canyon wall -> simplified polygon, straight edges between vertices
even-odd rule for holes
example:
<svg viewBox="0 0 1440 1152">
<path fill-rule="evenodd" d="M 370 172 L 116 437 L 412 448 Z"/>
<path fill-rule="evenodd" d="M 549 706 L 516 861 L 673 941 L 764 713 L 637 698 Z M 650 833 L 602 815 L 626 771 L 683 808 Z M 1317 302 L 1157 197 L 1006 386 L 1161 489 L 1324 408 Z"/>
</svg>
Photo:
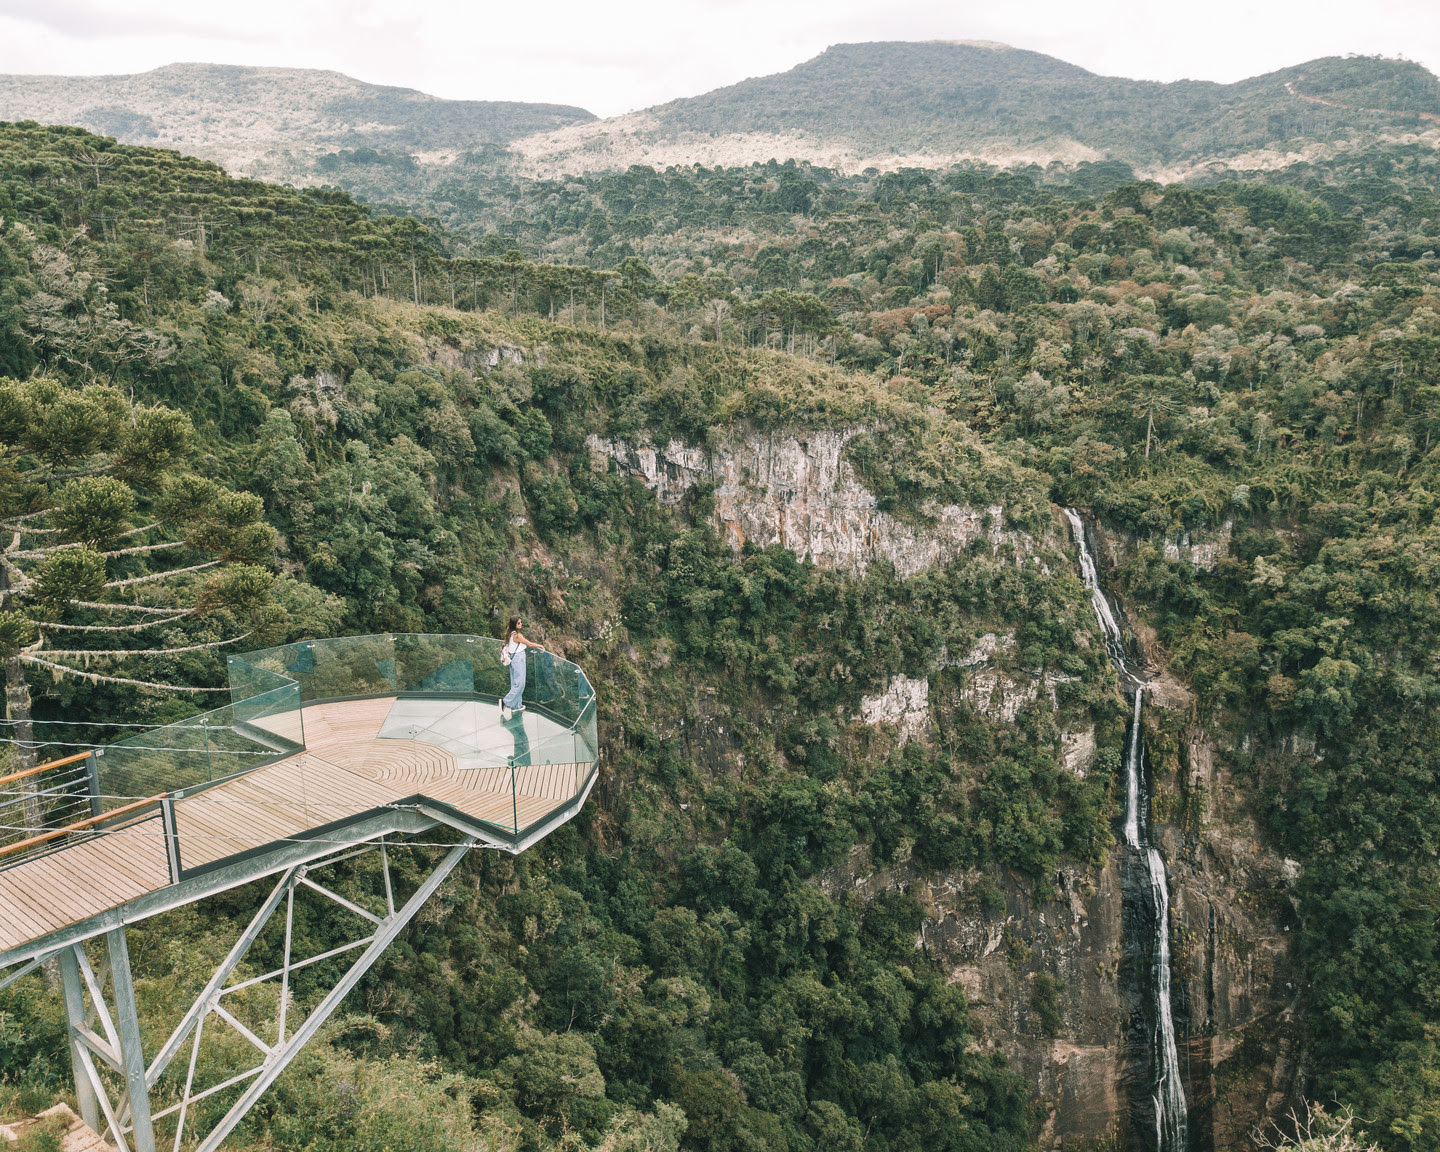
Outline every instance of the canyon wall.
<svg viewBox="0 0 1440 1152">
<path fill-rule="evenodd" d="M 1201 727 L 1186 687 L 1159 666 L 1146 715 L 1151 758 L 1153 822 L 1169 874 L 1176 1026 L 1195 1151 L 1249 1149 L 1252 1129 L 1291 1107 L 1305 1078 L 1297 1025 L 1302 981 L 1290 953 L 1295 866 L 1267 849 L 1227 755 L 1245 741 L 1253 754 L 1258 736 Z M 1044 1112 L 1042 1147 L 1067 1150 L 1133 1147 L 1127 1104 L 1139 1071 L 1125 1043 L 1129 1018 L 1119 848 L 1100 869 L 1063 868 L 1040 893 L 1035 882 L 1005 869 L 928 874 L 906 859 L 878 866 L 863 846 L 817 881 L 833 895 L 852 890 L 864 898 L 902 887 L 920 900 L 929 914 L 915 945 L 930 952 L 965 990 L 986 1038 L 1032 1086 Z M 1003 509 L 937 505 L 926 510 L 933 527 L 919 526 L 882 512 L 842 457 L 847 431 L 785 436 L 738 436 L 718 450 L 589 440 L 597 463 L 638 477 L 669 505 L 702 481 L 713 485 L 716 528 L 735 546 L 780 544 L 820 564 L 860 574 L 882 556 L 906 577 L 952 559 L 975 540 L 1013 543 L 1022 554 L 1034 541 L 1004 528 Z M 943 662 L 964 672 L 948 700 L 925 677 L 896 677 L 862 703 L 860 722 L 890 729 L 897 741 L 931 738 L 934 710 L 964 706 L 1004 724 L 1041 692 L 1053 697 L 1060 678 L 1015 672 L 1014 635 L 987 632 L 971 650 Z M 1211 567 L 1228 546 L 1228 526 L 1217 533 L 1162 542 L 1171 561 Z M 1063 733 L 1061 754 L 1069 771 L 1086 773 L 1095 753 L 1095 732 L 1089 728 Z M 1113 565 L 1134 541 L 1101 535 L 1101 563 Z M 1125 606 L 1144 645 L 1143 607 Z"/>
</svg>

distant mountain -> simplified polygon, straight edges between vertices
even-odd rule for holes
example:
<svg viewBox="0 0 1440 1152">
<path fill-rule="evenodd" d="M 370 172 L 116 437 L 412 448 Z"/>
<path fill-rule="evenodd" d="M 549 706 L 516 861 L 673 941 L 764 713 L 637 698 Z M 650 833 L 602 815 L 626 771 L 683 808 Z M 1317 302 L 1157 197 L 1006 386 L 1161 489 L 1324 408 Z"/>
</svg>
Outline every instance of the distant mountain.
<svg viewBox="0 0 1440 1152">
<path fill-rule="evenodd" d="M 791 158 L 848 172 L 909 166 L 939 167 L 974 158 L 1006 166 L 1105 161 L 1163 179 L 1181 179 L 1204 167 L 1274 168 L 1392 136 L 1416 136 L 1440 145 L 1440 80 L 1417 63 L 1373 57 L 1326 58 L 1228 85 L 1199 81 L 1165 83 L 1101 76 L 1055 58 L 991 42 L 889 42 L 838 45 L 787 72 L 754 79 L 621 117 L 599 120 L 583 109 L 559 105 L 443 100 L 409 89 L 377 86 L 326 71 L 179 64 L 132 76 L 83 77 L 0 76 L 0 119 L 76 124 L 133 143 L 165 146 L 221 163 L 233 173 L 295 184 L 334 184 L 369 200 L 445 217 L 476 216 L 469 194 L 497 173 L 552 176 L 646 165 L 728 165 Z"/>
<path fill-rule="evenodd" d="M 458 152 L 595 119 L 592 113 L 572 106 L 510 102 L 444 100 L 410 89 L 369 84 L 332 71 L 177 63 L 141 74 L 91 77 L 0 75 L 0 120 L 31 120 L 78 125 L 129 143 L 168 147 L 220 163 L 235 174 L 312 183 L 323 159 L 381 167 L 412 168 L 417 162 L 444 161 Z"/>
<path fill-rule="evenodd" d="M 849 170 L 905 164 L 936 166 L 971 156 L 1005 164 L 1122 160 L 1143 169 L 1160 170 L 1262 151 L 1285 152 L 1356 136 L 1440 127 L 1440 80 L 1417 63 L 1372 57 L 1326 58 L 1228 85 L 1200 81 L 1154 82 L 1100 76 L 1052 57 L 991 42 L 892 42 L 838 45 L 785 73 L 754 79 L 630 115 L 538 134 L 513 144 L 537 168 L 550 172 L 677 162 L 730 163 L 792 157 Z"/>
</svg>

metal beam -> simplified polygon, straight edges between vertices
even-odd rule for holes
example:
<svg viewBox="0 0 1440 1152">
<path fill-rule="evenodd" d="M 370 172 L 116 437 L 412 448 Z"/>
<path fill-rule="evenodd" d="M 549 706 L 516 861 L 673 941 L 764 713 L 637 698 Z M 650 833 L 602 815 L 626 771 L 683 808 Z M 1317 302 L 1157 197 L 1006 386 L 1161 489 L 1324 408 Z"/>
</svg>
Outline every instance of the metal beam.
<svg viewBox="0 0 1440 1152">
<path fill-rule="evenodd" d="M 30 960 L 14 971 L 8 973 L 0 978 L 0 990 L 1 990 L 28 974 L 44 963 L 50 958 L 50 954 L 44 954 Z"/>
<path fill-rule="evenodd" d="M 100 1111 L 95 1091 L 85 1071 L 78 1031 L 85 1026 L 86 1017 L 83 988 L 78 963 L 71 948 L 61 949 L 58 959 L 67 1021 L 67 1031 L 77 1096 L 82 1119 L 92 1130 L 100 1131 Z"/>
<path fill-rule="evenodd" d="M 476 842 L 476 838 L 467 836 L 442 861 L 400 910 L 385 920 L 367 949 L 288 1040 L 277 1046 L 267 1060 L 264 1069 L 195 1151 L 214 1152 L 265 1091 L 288 1065 L 385 949 L 404 928 Z"/>
<path fill-rule="evenodd" d="M 394 809 L 329 833 L 323 839 L 291 841 L 268 852 L 150 892 L 125 904 L 0 953 L 0 969 L 44 955 L 60 947 L 100 936 L 121 925 L 139 922 L 150 917 L 331 854 L 337 850 L 391 834 L 413 835 L 430 830 L 440 821 L 410 809 Z"/>
<path fill-rule="evenodd" d="M 291 886 L 296 870 L 292 868 L 281 880 L 272 891 L 168 1039 L 150 1065 L 146 1076 L 147 1084 L 153 1087 L 183 1044 L 191 1029 L 195 1027 L 221 993 L 224 982 L 240 963 L 276 908 Z"/>
<path fill-rule="evenodd" d="M 124 1136 L 124 1129 L 110 1102 L 103 1082 L 100 1078 L 88 1048 L 81 1047 L 80 1052 L 80 1059 L 86 1080 L 97 1099 L 106 1121 L 113 1142 L 119 1152 L 129 1152 L 129 1147 Z"/>
<path fill-rule="evenodd" d="M 383 922 L 382 918 L 322 886 L 305 876 L 300 876 L 299 881 L 309 887 L 322 894 L 348 910 L 378 926 Z"/>
<path fill-rule="evenodd" d="M 123 1062 L 135 1152 L 156 1152 L 150 1113 L 145 1061 L 128 955 L 125 928 L 117 927 L 107 933 L 107 946 L 111 963 L 111 979 L 120 1036 L 120 1052 Z"/>
</svg>

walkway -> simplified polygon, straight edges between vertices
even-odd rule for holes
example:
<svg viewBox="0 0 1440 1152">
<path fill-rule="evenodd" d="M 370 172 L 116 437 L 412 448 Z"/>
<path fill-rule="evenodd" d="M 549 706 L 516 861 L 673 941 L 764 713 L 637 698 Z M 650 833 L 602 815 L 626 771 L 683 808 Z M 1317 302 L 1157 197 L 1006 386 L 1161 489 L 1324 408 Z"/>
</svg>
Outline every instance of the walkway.
<svg viewBox="0 0 1440 1152">
<path fill-rule="evenodd" d="M 582 792 L 593 761 L 498 768 L 496 762 L 525 760 L 524 748 L 552 744 L 567 728 L 544 714 L 528 711 L 503 724 L 496 705 L 482 701 L 422 700 L 387 697 L 308 704 L 303 709 L 304 751 L 173 800 L 175 840 L 168 844 L 162 817 L 158 814 L 0 870 L 0 953 L 124 904 L 173 883 L 170 848 L 174 847 L 181 878 L 297 839 L 323 843 L 327 830 L 391 807 L 412 807 L 464 831 L 473 823 L 513 836 L 543 821 Z M 477 732 L 487 746 L 476 754 Z M 465 745 L 458 753 L 442 745 Z"/>
</svg>

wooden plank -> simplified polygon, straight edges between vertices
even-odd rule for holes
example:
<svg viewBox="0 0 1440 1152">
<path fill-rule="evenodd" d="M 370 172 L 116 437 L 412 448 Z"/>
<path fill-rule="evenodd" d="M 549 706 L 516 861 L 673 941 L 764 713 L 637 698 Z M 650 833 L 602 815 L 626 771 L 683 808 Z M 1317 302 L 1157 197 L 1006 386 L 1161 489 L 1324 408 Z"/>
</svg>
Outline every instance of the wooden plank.
<svg viewBox="0 0 1440 1152">
<path fill-rule="evenodd" d="M 346 789 L 362 806 L 360 810 L 387 802 L 397 795 L 396 790 L 323 759 L 319 759 L 313 768 L 307 770 L 313 771 L 320 786 L 335 789 Z"/>
<path fill-rule="evenodd" d="M 133 888 L 148 889 L 141 880 L 130 879 L 115 869 L 107 858 L 100 841 L 90 842 L 40 858 L 25 867 L 26 883 L 16 895 L 20 903 L 42 908 L 57 898 L 53 888 L 57 872 L 63 871 L 60 861 L 65 856 L 67 866 L 79 865 L 79 873 L 82 878 L 81 893 L 87 898 L 93 896 L 106 900 L 122 901 Z"/>
<path fill-rule="evenodd" d="M 159 868 L 159 884 L 169 883 L 168 858 L 164 837 L 164 826 L 159 815 L 105 836 L 95 842 L 95 854 L 107 860 L 113 868 L 134 881 L 149 884 L 156 879 L 156 869 Z M 68 853 L 59 853 L 55 858 L 58 863 L 67 860 Z"/>
<path fill-rule="evenodd" d="M 8 893 L 13 908 L 20 923 L 30 934 L 27 939 L 40 935 L 50 929 L 43 927 L 58 917 L 61 924 L 67 922 L 63 917 L 67 914 L 52 892 L 48 891 L 48 879 L 43 872 L 37 872 L 26 879 L 31 882 L 24 886 L 12 886 Z M 101 908 L 108 906 L 110 895 L 107 891 L 103 896 L 96 894 Z M 85 914 L 82 907 L 81 915 Z"/>
<path fill-rule="evenodd" d="M 218 807 L 188 813 L 183 823 L 177 811 L 177 821 L 182 857 L 189 859 L 195 850 L 203 851 L 212 859 L 211 849 L 200 845 L 222 845 L 226 842 L 251 845 L 281 838 L 295 831 L 294 824 L 275 822 L 264 818 L 237 805 L 225 805 L 223 810 Z M 245 851 L 245 847 L 236 847 L 234 851 Z"/>
<path fill-rule="evenodd" d="M 250 790 L 228 789 L 222 794 L 217 789 L 210 793 L 203 794 L 176 805 L 176 820 L 179 833 L 184 836 L 194 820 L 203 820 L 205 827 L 214 828 L 217 824 L 228 825 L 233 831 L 246 832 L 252 829 L 289 828 L 294 818 L 287 813 L 271 812 L 276 803 L 263 793 L 257 798 Z"/>
<path fill-rule="evenodd" d="M 124 883 L 115 883 L 102 887 L 93 883 L 94 873 L 106 868 L 110 862 L 96 862 L 92 871 L 81 875 L 74 870 L 74 861 L 57 859 L 56 866 L 43 876 L 46 891 L 58 900 L 63 900 L 67 908 L 111 907 L 169 883 L 168 860 L 161 845 L 155 845 L 154 849 L 164 866 L 164 874 L 148 878 L 127 877 Z"/>
<path fill-rule="evenodd" d="M 8 897 L 9 889 L 9 882 L 5 874 L 0 874 L 0 932 L 8 936 L 24 933 L 24 921 L 19 914 Z"/>
</svg>

